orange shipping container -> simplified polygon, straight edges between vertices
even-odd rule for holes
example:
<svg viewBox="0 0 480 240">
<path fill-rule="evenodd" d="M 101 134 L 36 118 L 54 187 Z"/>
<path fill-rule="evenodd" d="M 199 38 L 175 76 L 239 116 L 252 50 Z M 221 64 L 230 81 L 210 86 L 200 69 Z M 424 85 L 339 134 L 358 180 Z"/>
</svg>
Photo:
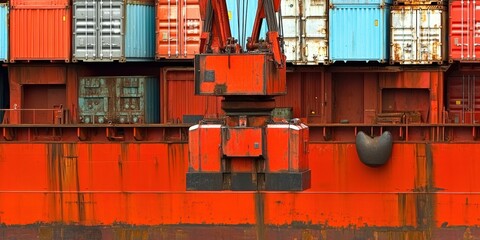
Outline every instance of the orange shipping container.
<svg viewBox="0 0 480 240">
<path fill-rule="evenodd" d="M 202 29 L 199 5 L 199 1 L 197 0 L 174 1 L 168 0 L 159 0 L 157 4 L 156 15 L 156 59 L 168 58 L 192 59 L 194 55 L 199 53 L 199 48 L 201 29 Z"/>
<path fill-rule="evenodd" d="M 10 12 L 10 61 L 13 62 L 17 60 L 59 60 L 69 62 L 71 49 L 71 8 L 68 0 L 12 0 Z"/>
</svg>

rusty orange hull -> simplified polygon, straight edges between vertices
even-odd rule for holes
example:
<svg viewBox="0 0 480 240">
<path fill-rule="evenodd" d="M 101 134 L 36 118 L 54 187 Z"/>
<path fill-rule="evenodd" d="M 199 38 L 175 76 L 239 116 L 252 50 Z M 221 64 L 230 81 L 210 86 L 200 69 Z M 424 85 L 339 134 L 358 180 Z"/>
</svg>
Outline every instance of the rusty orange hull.
<svg viewBox="0 0 480 240">
<path fill-rule="evenodd" d="M 480 208 L 480 182 L 477 177 L 480 172 L 480 149 L 477 144 L 419 143 L 395 143 L 390 161 L 380 168 L 370 168 L 360 163 L 353 143 L 310 143 L 311 189 L 303 192 L 187 192 L 185 180 L 188 164 L 188 145 L 183 143 L 6 143 L 0 145 L 0 236 L 4 238 L 29 239 L 33 237 L 43 239 L 86 239 L 196 239 L 200 237 L 212 239 L 226 237 L 234 239 L 461 239 L 480 236 Z"/>
</svg>

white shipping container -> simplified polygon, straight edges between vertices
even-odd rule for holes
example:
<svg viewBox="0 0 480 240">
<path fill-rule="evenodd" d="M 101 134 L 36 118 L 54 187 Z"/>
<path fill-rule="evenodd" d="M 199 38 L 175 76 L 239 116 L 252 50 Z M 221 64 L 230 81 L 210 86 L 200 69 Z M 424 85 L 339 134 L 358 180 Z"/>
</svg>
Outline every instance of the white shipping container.
<svg viewBox="0 0 480 240">
<path fill-rule="evenodd" d="M 437 63 L 441 64 L 446 58 L 446 49 L 447 45 L 445 41 L 445 37 L 447 28 L 446 21 L 446 12 L 444 6 L 434 5 L 418 5 L 416 6 L 393 6 L 391 12 L 391 50 L 390 63 L 411 64 L 426 64 Z"/>
<path fill-rule="evenodd" d="M 327 19 L 328 5 L 326 0 L 284 0 L 281 7 L 282 13 L 283 27 L 285 46 L 285 52 L 288 62 L 301 65 L 312 64 L 324 64 L 328 63 L 328 26 Z"/>
</svg>

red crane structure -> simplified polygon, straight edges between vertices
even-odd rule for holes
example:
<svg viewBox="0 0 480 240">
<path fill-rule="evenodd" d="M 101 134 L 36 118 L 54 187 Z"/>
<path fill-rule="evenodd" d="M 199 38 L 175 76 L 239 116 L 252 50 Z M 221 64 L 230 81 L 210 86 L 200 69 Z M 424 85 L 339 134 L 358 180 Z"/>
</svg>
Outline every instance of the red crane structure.
<svg viewBox="0 0 480 240">
<path fill-rule="evenodd" d="M 310 174 L 308 156 L 308 127 L 298 119 L 288 120 L 271 118 L 271 112 L 275 107 L 275 96 L 286 94 L 286 59 L 283 53 L 283 43 L 278 22 L 280 14 L 280 0 L 259 0 L 252 35 L 248 39 L 245 50 L 231 35 L 227 9 L 225 0 L 200 0 L 201 17 L 204 21 L 199 54 L 195 56 L 195 91 L 197 95 L 223 96 L 222 107 L 226 115 L 223 119 L 203 121 L 189 129 L 189 167 L 186 178 L 187 190 L 205 190 L 209 191 L 230 190 L 300 191 L 310 188 Z M 258 40 L 263 19 L 267 22 L 268 30 L 265 40 Z"/>
</svg>

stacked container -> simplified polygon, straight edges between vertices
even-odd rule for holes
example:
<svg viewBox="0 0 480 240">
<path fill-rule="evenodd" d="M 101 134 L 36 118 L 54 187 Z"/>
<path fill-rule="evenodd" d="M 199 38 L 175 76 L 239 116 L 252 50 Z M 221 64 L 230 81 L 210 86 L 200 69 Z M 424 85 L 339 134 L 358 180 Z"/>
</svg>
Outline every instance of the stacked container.
<svg viewBox="0 0 480 240">
<path fill-rule="evenodd" d="M 449 12 L 450 16 L 449 21 L 449 61 L 451 62 L 455 61 L 468 62 L 478 62 L 480 59 L 480 28 L 477 26 L 480 26 L 480 4 L 475 1 L 470 1 L 454 0 L 449 2 Z"/>
<path fill-rule="evenodd" d="M 285 53 L 288 62 L 295 64 L 319 64 L 328 63 L 328 24 L 327 9 L 328 5 L 327 0 L 283 0 L 281 6 L 283 25 L 283 33 L 285 45 Z"/>
<path fill-rule="evenodd" d="M 71 9 L 69 0 L 11 0 L 10 3 L 10 61 L 13 62 L 19 60 L 57 60 L 69 62 L 71 51 Z"/>
<path fill-rule="evenodd" d="M 0 61 L 8 62 L 8 3 L 0 3 Z"/>
<path fill-rule="evenodd" d="M 330 36 L 329 45 L 329 57 L 332 62 L 339 61 L 367 61 L 377 61 L 382 63 L 388 61 L 388 42 L 389 13 L 392 0 L 330 0 L 329 23 L 329 32 Z"/>
<path fill-rule="evenodd" d="M 157 0 L 156 19 L 156 59 L 193 59 L 195 54 L 199 53 L 200 38 L 202 27 L 202 23 L 200 15 L 199 0 Z"/>
<path fill-rule="evenodd" d="M 446 42 L 446 7 L 442 5 L 443 1 L 418 0 L 420 1 L 397 0 L 397 6 L 392 7 L 391 16 L 392 20 L 391 31 L 391 50 L 390 63 L 411 64 L 426 64 L 437 63 L 441 64 L 446 58 L 446 50 L 447 46 Z"/>
<path fill-rule="evenodd" d="M 157 78 L 138 76 L 131 77 L 95 77 L 81 78 L 79 81 L 79 102 L 78 100 L 79 112 L 78 114 L 80 123 L 93 124 L 118 123 L 124 124 L 131 123 L 135 124 L 144 123 L 159 123 L 160 118 L 159 107 L 159 82 Z"/>
<path fill-rule="evenodd" d="M 106 0 L 102 1 L 92 0 L 73 0 L 73 20 L 74 24 L 73 37 L 73 61 L 118 61 L 122 62 L 127 61 L 140 61 L 153 60 L 154 56 L 154 43 L 155 39 L 154 30 L 154 0 Z"/>
</svg>

